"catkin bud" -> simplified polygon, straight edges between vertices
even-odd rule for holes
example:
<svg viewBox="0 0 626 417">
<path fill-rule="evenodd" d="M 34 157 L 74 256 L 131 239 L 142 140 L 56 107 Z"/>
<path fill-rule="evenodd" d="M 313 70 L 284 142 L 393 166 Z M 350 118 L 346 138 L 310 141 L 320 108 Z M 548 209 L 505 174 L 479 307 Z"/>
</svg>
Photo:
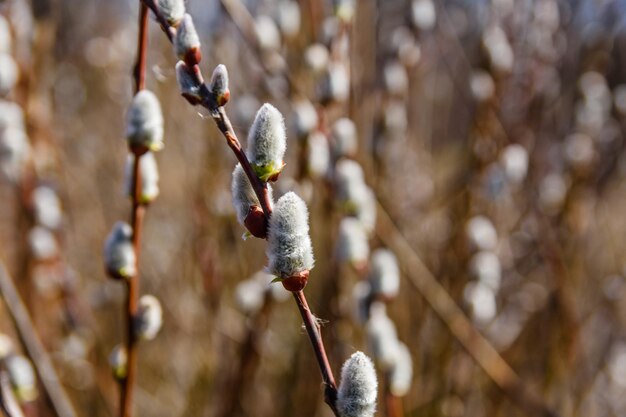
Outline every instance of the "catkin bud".
<svg viewBox="0 0 626 417">
<path fill-rule="evenodd" d="M 285 38 L 293 38 L 298 34 L 301 24 L 301 14 L 300 7 L 297 1 L 287 0 L 279 2 L 276 12 L 276 20 L 281 32 Z"/>
<path fill-rule="evenodd" d="M 109 363 L 114 377 L 119 381 L 124 380 L 127 374 L 127 353 L 125 348 L 121 345 L 116 345 L 111 352 L 109 356 Z"/>
<path fill-rule="evenodd" d="M 273 19 L 265 15 L 259 15 L 255 20 L 255 30 L 259 46 L 262 50 L 271 51 L 275 51 L 279 49 L 281 44 L 281 38 L 279 30 Z"/>
<path fill-rule="evenodd" d="M 294 127 L 299 138 L 306 137 L 312 130 L 316 128 L 318 124 L 318 116 L 316 108 L 310 101 L 302 99 L 303 100 L 298 100 L 293 103 L 294 119 Z"/>
<path fill-rule="evenodd" d="M 144 153 L 149 150 L 154 151 L 160 151 L 163 147 L 163 135 L 164 131 L 162 110 L 158 98 L 150 90 L 141 90 L 134 96 L 127 114 L 127 137 L 130 149 L 135 153 L 140 154 Z"/>
<path fill-rule="evenodd" d="M 469 240 L 472 245 L 479 249 L 486 250 L 493 250 L 497 247 L 498 241 L 497 233 L 494 225 L 486 216 L 479 215 L 470 219 L 467 223 L 466 228 L 466 232 Z"/>
<path fill-rule="evenodd" d="M 38 395 L 36 377 L 31 362 L 23 356 L 19 355 L 10 355 L 5 361 L 5 363 L 11 384 L 15 392 L 18 401 L 23 402 L 29 402 L 36 399 Z"/>
<path fill-rule="evenodd" d="M 228 72 L 226 66 L 220 63 L 213 71 L 210 83 L 210 90 L 213 95 L 218 106 L 224 106 L 228 102 L 230 97 Z"/>
<path fill-rule="evenodd" d="M 44 185 L 39 185 L 34 189 L 32 194 L 34 215 L 36 223 L 52 230 L 58 229 L 61 225 L 63 215 L 62 213 L 61 202 L 56 192 L 52 187 Z"/>
<path fill-rule="evenodd" d="M 30 155 L 31 151 L 30 145 L 27 136 L 23 130 L 12 126 L 8 126 L 0 132 L 0 170 L 7 179 L 12 182 L 16 182 L 20 180 L 25 165 Z M 6 110 L 5 105 L 0 108 L 0 113 Z"/>
<path fill-rule="evenodd" d="M 133 230 L 127 223 L 119 221 L 115 224 L 113 229 L 107 238 L 105 242 L 104 254 L 105 266 L 107 272 L 112 278 L 121 279 L 126 279 L 135 275 L 136 271 L 136 257 L 132 241 Z"/>
<path fill-rule="evenodd" d="M 12 37 L 8 21 L 4 16 L 0 15 L 0 53 L 10 53 L 11 51 Z"/>
<path fill-rule="evenodd" d="M 0 361 L 3 360 L 9 356 L 14 350 L 14 346 L 12 341 L 10 337 L 2 333 L 0 333 Z"/>
<path fill-rule="evenodd" d="M 158 187 L 159 178 L 158 167 L 153 152 L 147 152 L 139 158 L 140 184 L 140 188 L 139 203 L 144 204 L 149 204 L 155 200 L 159 193 L 159 185 Z M 133 178 L 135 155 L 131 153 L 128 156 L 125 171 L 125 194 L 133 199 L 134 187 L 134 178 Z"/>
<path fill-rule="evenodd" d="M 501 266 L 499 258 L 494 252 L 488 251 L 480 251 L 473 255 L 470 261 L 470 267 L 473 273 L 478 279 L 482 283 L 496 291 L 500 288 L 501 278 Z"/>
<path fill-rule="evenodd" d="M 194 73 L 194 69 L 190 68 L 184 61 L 179 61 L 175 66 L 177 80 L 181 94 L 190 104 L 195 105 L 199 104 L 202 100 L 202 96 L 200 92 L 202 85 L 198 80 Z"/>
<path fill-rule="evenodd" d="M 356 154 L 358 145 L 356 127 L 353 121 L 345 117 L 337 120 L 332 126 L 333 152 L 336 159 L 344 156 L 353 156 Z"/>
<path fill-rule="evenodd" d="M 342 368 L 340 385 L 338 389 L 337 408 L 341 417 L 373 417 L 376 409 L 377 389 L 378 384 L 375 370 L 371 359 L 361 352 L 355 352 L 344 364 Z"/>
<path fill-rule="evenodd" d="M 239 163 L 233 171 L 232 185 L 231 186 L 233 203 L 237 216 L 238 222 L 246 227 L 253 236 L 261 238 L 265 238 L 267 233 L 267 223 L 259 201 L 247 175 Z M 268 192 L 270 203 L 272 202 L 272 188 L 268 183 Z"/>
<path fill-rule="evenodd" d="M 337 255 L 340 261 L 345 262 L 349 262 L 353 265 L 358 268 L 366 264 L 369 256 L 369 245 L 366 231 L 360 221 L 352 217 L 344 217 L 339 224 L 339 233 L 337 243 Z"/>
<path fill-rule="evenodd" d="M 325 135 L 319 132 L 315 132 L 310 134 L 307 141 L 307 152 L 308 168 L 309 174 L 313 177 L 322 177 L 326 175 L 330 168 L 330 153 L 327 139 Z"/>
<path fill-rule="evenodd" d="M 277 179 L 285 164 L 283 160 L 286 149 L 286 135 L 283 115 L 271 104 L 265 103 L 258 111 L 248 135 L 248 141 L 246 154 L 253 168 L 257 175 L 264 182 L 273 181 Z"/>
<path fill-rule="evenodd" d="M 389 249 L 377 249 L 372 253 L 369 279 L 373 294 L 381 297 L 385 299 L 392 299 L 398 295 L 400 283 L 400 273 L 396 257 Z"/>
<path fill-rule="evenodd" d="M 314 260 L 311 242 L 309 235 L 308 210 L 304 201 L 293 192 L 288 192 L 280 198 L 277 202 L 269 222 L 267 254 L 269 260 L 268 271 L 277 276 L 277 280 L 282 280 L 285 288 L 291 291 L 301 290 L 306 284 L 309 272 L 314 267 Z"/>
<path fill-rule="evenodd" d="M 411 385 L 413 374 L 413 364 L 410 352 L 407 346 L 403 342 L 398 342 L 398 348 L 396 356 L 396 360 L 390 371 L 389 377 L 390 391 L 394 396 L 401 397 L 407 394 Z"/>
<path fill-rule="evenodd" d="M 184 61 L 190 68 L 200 63 L 201 59 L 200 41 L 191 16 L 189 14 L 185 14 L 178 28 L 173 42 L 175 52 L 179 59 Z"/>
<path fill-rule="evenodd" d="M 360 186 L 357 185 L 352 188 L 348 203 L 346 206 L 347 209 L 352 209 L 355 216 L 361 223 L 369 235 L 375 230 L 377 212 L 376 197 L 371 188 L 364 184 Z"/>
<path fill-rule="evenodd" d="M 19 72 L 18 67 L 15 61 L 11 55 L 4 53 L 0 53 L 0 95 L 4 97 L 9 94 L 15 85 L 18 79 Z"/>
<path fill-rule="evenodd" d="M 345 202 L 350 201 L 350 196 L 353 192 L 352 188 L 356 186 L 362 186 L 364 183 L 364 174 L 360 165 L 354 160 L 343 158 L 336 163 L 334 177 L 334 181 L 337 194 L 340 201 Z"/>
<path fill-rule="evenodd" d="M 139 300 L 138 309 L 135 324 L 135 331 L 138 338 L 144 340 L 153 340 L 162 327 L 162 308 L 158 299 L 151 295 L 144 295 Z"/>
<path fill-rule="evenodd" d="M 366 332 L 369 345 L 374 357 L 379 365 L 384 371 L 388 371 L 394 365 L 398 350 L 398 340 L 396 328 L 392 320 L 387 316 L 385 305 L 379 302 L 374 302 L 370 308 L 370 317 L 366 325 Z"/>
<path fill-rule="evenodd" d="M 320 43 L 316 43 L 311 45 L 305 50 L 304 55 L 304 60 L 306 67 L 314 73 L 320 73 L 327 68 L 330 54 L 328 48 L 324 45 Z"/>
<path fill-rule="evenodd" d="M 185 9 L 184 0 L 158 0 L 158 7 L 162 14 L 170 25 L 176 26 L 180 23 L 183 18 L 185 14 Z"/>
<path fill-rule="evenodd" d="M 34 258 L 39 261 L 46 261 L 54 259 L 58 256 L 59 250 L 57 242 L 55 237 L 50 230 L 41 226 L 36 226 L 29 231 L 28 237 L 29 245 Z"/>
</svg>

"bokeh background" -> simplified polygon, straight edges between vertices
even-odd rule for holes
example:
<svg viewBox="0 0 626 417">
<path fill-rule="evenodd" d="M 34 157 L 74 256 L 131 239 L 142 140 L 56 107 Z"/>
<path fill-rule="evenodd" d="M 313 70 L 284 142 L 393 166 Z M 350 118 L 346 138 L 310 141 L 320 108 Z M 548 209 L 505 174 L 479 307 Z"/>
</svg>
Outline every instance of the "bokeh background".
<svg viewBox="0 0 626 417">
<path fill-rule="evenodd" d="M 400 398 L 405 416 L 618 416 L 626 414 L 626 244 L 626 161 L 624 151 L 626 120 L 626 1 L 495 0 L 491 1 L 377 0 L 338 2 L 307 0 L 187 0 L 201 39 L 205 77 L 221 62 L 229 68 L 231 100 L 225 107 L 242 142 L 259 106 L 269 101 L 284 114 L 288 131 L 287 167 L 275 185 L 275 196 L 294 189 L 308 202 L 316 263 L 305 291 L 312 309 L 323 322 L 322 331 L 337 378 L 343 361 L 356 350 L 372 353 L 363 322 L 354 319 L 354 286 L 368 276 L 367 266 L 341 255 L 338 225 L 346 213 L 339 200 L 333 172 L 336 121 L 345 116 L 354 122 L 358 147 L 345 155 L 359 162 L 377 201 L 377 225 L 367 237 L 370 249 L 385 247 L 395 252 L 401 270 L 400 293 L 387 303 L 387 313 L 411 353 L 413 374 L 409 391 Z M 0 5 L 14 39 L 10 51 L 20 69 L 16 85 L 4 98 L 21 106 L 30 148 L 16 178 L 8 171 L 0 183 L 0 258 L 19 290 L 37 331 L 79 416 L 116 416 L 118 392 L 108 364 L 109 351 L 123 340 L 124 286 L 106 277 L 102 257 L 103 241 L 116 221 L 130 219 L 130 200 L 124 196 L 125 113 L 132 97 L 139 1 L 3 0 Z M 280 288 L 266 296 L 263 285 L 240 286 L 266 265 L 264 241 L 244 239 L 231 204 L 230 177 L 236 160 L 207 113 L 189 105 L 178 93 L 171 46 L 154 20 L 150 21 L 147 85 L 160 99 L 165 119 L 165 149 L 159 153 L 160 195 L 147 211 L 140 263 L 142 293 L 158 296 L 163 308 L 163 328 L 155 340 L 141 344 L 135 410 L 140 416 L 331 416 L 323 401 L 320 375 L 295 305 Z M 28 416 L 55 416 L 41 384 L 39 397 L 24 405 Z M 24 354 L 10 312 L 0 303 L 0 328 Z M 378 415 L 390 416 L 382 383 Z M 331 140 L 315 148 L 308 139 L 313 132 Z"/>
</svg>

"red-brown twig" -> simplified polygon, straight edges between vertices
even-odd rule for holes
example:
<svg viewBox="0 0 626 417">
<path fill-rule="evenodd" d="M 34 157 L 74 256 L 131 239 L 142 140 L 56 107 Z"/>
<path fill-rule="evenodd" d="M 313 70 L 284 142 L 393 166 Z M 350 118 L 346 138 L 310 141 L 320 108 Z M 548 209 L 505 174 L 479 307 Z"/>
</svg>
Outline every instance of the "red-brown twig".
<svg viewBox="0 0 626 417">
<path fill-rule="evenodd" d="M 240 143 L 237 138 L 231 123 L 223 107 L 217 106 L 215 98 L 203 82 L 203 78 L 197 64 L 191 70 L 200 86 L 201 105 L 209 110 L 218 128 L 226 140 L 228 145 L 236 156 L 251 183 L 267 219 L 271 216 L 271 205 L 268 193 L 267 184 L 261 181 L 253 171 Z M 325 386 L 325 400 L 337 416 L 336 405 L 337 388 L 321 337 L 318 325 L 308 306 L 305 296 L 301 290 L 293 293 L 320 367 Z M 161 14 L 153 0 L 140 0 L 151 9 L 171 41 L 172 28 L 163 25 L 166 21 Z"/>
<path fill-rule="evenodd" d="M 138 341 L 135 334 L 134 323 L 138 308 L 139 286 L 139 256 L 141 249 L 141 236 L 145 207 L 141 202 L 141 189 L 140 154 L 135 154 L 133 166 L 132 187 L 132 201 L 131 224 L 133 232 L 133 245 L 136 256 L 136 263 L 135 274 L 127 280 L 127 293 L 125 317 L 127 334 L 126 339 L 127 365 L 127 373 L 125 377 L 120 383 L 120 417 L 128 417 L 132 416 L 133 390 L 135 384 L 137 371 Z M 137 59 L 134 69 L 135 93 L 145 88 L 146 61 L 148 39 L 148 6 L 141 1 L 140 5 L 137 53 Z"/>
<path fill-rule="evenodd" d="M 303 320 L 320 368 L 325 387 L 325 401 L 333 411 L 336 416 L 339 415 L 336 407 L 337 391 L 337 387 L 325 350 L 323 343 L 319 326 L 316 319 L 310 310 L 303 292 L 297 290 L 293 295 Z"/>
</svg>

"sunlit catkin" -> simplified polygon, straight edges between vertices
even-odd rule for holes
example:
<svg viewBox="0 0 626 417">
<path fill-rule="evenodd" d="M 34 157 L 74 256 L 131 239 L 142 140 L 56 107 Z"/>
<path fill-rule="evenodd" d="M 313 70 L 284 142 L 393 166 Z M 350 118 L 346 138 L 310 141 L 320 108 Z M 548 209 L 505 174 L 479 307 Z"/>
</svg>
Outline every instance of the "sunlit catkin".
<svg viewBox="0 0 626 417">
<path fill-rule="evenodd" d="M 337 404 L 337 408 L 341 417 L 370 417 L 374 415 L 376 408 L 377 388 L 378 384 L 374 366 L 370 358 L 361 352 L 355 352 L 343 365 L 341 373 L 341 381 L 338 391 Z"/>
<path fill-rule="evenodd" d="M 265 103 L 258 111 L 248 135 L 248 141 L 246 154 L 254 170 L 259 178 L 265 182 L 275 180 L 283 169 L 284 163 L 283 159 L 286 149 L 286 136 L 284 120 L 282 114 L 271 104 Z"/>
<path fill-rule="evenodd" d="M 149 150 L 154 151 L 160 151 L 163 147 L 163 135 L 164 131 L 163 122 L 163 117 L 160 103 L 155 94 L 148 90 L 142 90 L 135 95 L 131 103 L 127 116 L 127 129 L 126 133 L 130 148 L 135 153 L 142 154 Z"/>
</svg>

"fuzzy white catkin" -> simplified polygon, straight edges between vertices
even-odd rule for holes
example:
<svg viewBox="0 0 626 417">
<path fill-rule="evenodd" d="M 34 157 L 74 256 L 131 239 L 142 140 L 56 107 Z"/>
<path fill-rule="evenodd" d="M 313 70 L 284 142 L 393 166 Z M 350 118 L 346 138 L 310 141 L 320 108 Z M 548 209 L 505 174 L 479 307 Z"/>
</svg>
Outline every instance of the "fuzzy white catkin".
<svg viewBox="0 0 626 417">
<path fill-rule="evenodd" d="M 400 284 L 400 273 L 396 257 L 391 250 L 379 248 L 372 253 L 370 267 L 369 279 L 373 294 L 379 294 L 389 298 L 392 298 L 398 295 Z"/>
<path fill-rule="evenodd" d="M 323 94 L 326 98 L 334 100 L 338 102 L 345 102 L 349 96 L 350 90 L 350 77 L 348 69 L 343 63 L 337 62 L 330 62 L 327 68 L 327 72 L 324 86 L 323 87 Z"/>
<path fill-rule="evenodd" d="M 514 184 L 520 184 L 526 177 L 528 169 L 529 159 L 528 151 L 521 145 L 517 144 L 513 144 L 506 147 L 502 152 L 501 157 L 501 161 L 508 179 Z"/>
<path fill-rule="evenodd" d="M 278 28 L 273 19 L 266 15 L 259 15 L 255 20 L 255 29 L 257 38 L 259 45 L 262 50 L 273 50 L 275 51 L 279 49 L 281 44 L 281 36 Z"/>
<path fill-rule="evenodd" d="M 385 87 L 388 93 L 400 97 L 407 94 L 408 90 L 409 80 L 407 72 L 404 66 L 398 62 L 390 62 L 384 66 L 383 76 Z"/>
<path fill-rule="evenodd" d="M 333 141 L 333 152 L 336 158 L 354 155 L 357 151 L 358 146 L 356 126 L 352 120 L 344 117 L 337 120 L 333 125 L 331 130 Z"/>
<path fill-rule="evenodd" d="M 232 174 L 232 180 L 231 187 L 233 203 L 236 213 L 238 222 L 243 225 L 245 220 L 248 215 L 251 206 L 255 205 L 261 208 L 261 206 L 252 186 L 245 172 L 239 163 L 237 164 Z M 272 195 L 273 193 L 271 185 L 268 184 L 268 192 L 270 203 L 272 203 Z"/>
<path fill-rule="evenodd" d="M 398 348 L 395 362 L 391 368 L 389 377 L 390 389 L 391 392 L 394 396 L 401 397 L 406 395 L 410 389 L 413 375 L 413 364 L 410 352 L 407 346 L 403 342 L 398 342 Z"/>
<path fill-rule="evenodd" d="M 493 97 L 495 93 L 495 84 L 492 77 L 488 72 L 481 70 L 476 70 L 471 73 L 470 78 L 470 89 L 474 98 L 479 102 L 483 102 Z"/>
<path fill-rule="evenodd" d="M 346 158 L 342 158 L 335 164 L 334 182 L 339 200 L 344 202 L 349 201 L 352 187 L 364 185 L 364 175 L 363 170 L 358 162 Z"/>
<path fill-rule="evenodd" d="M 9 94 L 15 85 L 18 79 L 19 71 L 18 67 L 15 61 L 11 55 L 4 53 L 0 53 L 0 95 L 4 97 Z"/>
<path fill-rule="evenodd" d="M 315 43 L 306 48 L 304 55 L 304 60 L 305 64 L 309 70 L 315 73 L 320 73 L 327 68 L 329 60 L 329 52 L 328 48 L 324 45 L 320 43 Z"/>
<path fill-rule="evenodd" d="M 159 188 L 158 184 L 159 180 L 159 174 L 156 159 L 153 152 L 147 152 L 139 158 L 139 167 L 141 179 L 140 202 L 143 203 L 149 203 L 155 200 L 159 193 Z M 126 196 L 133 197 L 134 188 L 133 187 L 133 174 L 135 155 L 129 152 L 126 163 L 125 170 L 125 183 L 124 192 Z"/>
<path fill-rule="evenodd" d="M 378 385 L 375 368 L 370 358 L 363 353 L 358 351 L 353 354 L 343 365 L 341 373 L 341 381 L 338 389 L 337 404 L 337 408 L 341 417 L 373 417 L 376 410 L 377 389 Z"/>
<path fill-rule="evenodd" d="M 175 67 L 177 81 L 181 94 L 187 97 L 192 97 L 199 101 L 201 98 L 200 89 L 201 85 L 197 83 L 197 80 L 191 75 L 191 70 L 184 61 L 178 61 Z"/>
<path fill-rule="evenodd" d="M 375 359 L 384 371 L 388 371 L 393 365 L 396 359 L 398 348 L 398 341 L 397 332 L 394 323 L 387 315 L 385 305 L 379 301 L 371 304 L 370 313 L 370 317 L 365 326 L 368 343 Z"/>
<path fill-rule="evenodd" d="M 5 359 L 14 349 L 14 345 L 10 337 L 2 333 L 0 333 L 0 361 Z"/>
<path fill-rule="evenodd" d="M 12 36 L 10 30 L 9 24 L 7 20 L 4 16 L 0 15 L 0 53 L 11 53 Z"/>
<path fill-rule="evenodd" d="M 185 14 L 185 7 L 184 0 L 158 0 L 158 7 L 161 12 L 170 25 L 176 26 L 183 18 Z"/>
<path fill-rule="evenodd" d="M 227 68 L 225 65 L 219 63 L 213 71 L 210 83 L 210 91 L 214 94 L 219 97 L 223 95 L 228 89 L 229 79 Z"/>
<path fill-rule="evenodd" d="M 7 129 L 12 128 L 17 129 L 23 131 L 25 130 L 24 118 L 24 114 L 22 108 L 14 102 L 9 101 L 0 99 L 0 131 L 3 131 Z"/>
<path fill-rule="evenodd" d="M 269 260 L 268 271 L 280 278 L 287 278 L 312 269 L 314 265 L 314 260 L 312 246 L 309 235 L 308 210 L 304 201 L 293 192 L 288 192 L 279 199 L 276 204 L 269 222 L 268 241 L 266 252 Z"/>
<path fill-rule="evenodd" d="M 318 115 L 314 105 L 308 100 L 298 100 L 293 103 L 294 125 L 296 132 L 299 137 L 303 137 L 309 134 L 312 130 L 316 128 L 318 124 Z"/>
<path fill-rule="evenodd" d="M 290 38 L 296 36 L 300 30 L 301 22 L 301 14 L 300 7 L 297 1 L 289 0 L 279 2 L 276 13 L 276 20 L 281 32 L 285 38 Z"/>
<path fill-rule="evenodd" d="M 195 48 L 200 49 L 200 41 L 192 17 L 188 14 L 184 14 L 184 16 L 179 26 L 178 26 L 174 40 L 174 50 L 179 59 L 183 60 L 189 51 Z"/>
<path fill-rule="evenodd" d="M 350 262 L 354 264 L 359 264 L 367 261 L 369 254 L 369 246 L 367 234 L 365 229 L 359 220 L 353 217 L 344 217 L 339 224 L 339 232 L 337 242 L 337 255 L 340 261 L 345 262 Z"/>
<path fill-rule="evenodd" d="M 153 151 L 157 151 L 163 149 L 163 135 L 164 131 L 163 122 L 163 117 L 160 103 L 155 94 L 148 90 L 140 90 L 133 98 L 127 114 L 127 138 L 131 146 L 144 146 Z"/>
<path fill-rule="evenodd" d="M 350 203 L 353 207 L 354 213 L 356 217 L 361 223 L 369 236 L 375 230 L 377 211 L 376 197 L 372 189 L 363 183 L 361 186 L 356 186 L 351 189 L 352 191 L 349 195 Z"/>
<path fill-rule="evenodd" d="M 314 132 L 309 135 L 307 142 L 308 164 L 308 170 L 312 177 L 322 177 L 326 175 L 330 167 L 330 154 L 328 141 L 325 135 L 319 132 Z"/>
<path fill-rule="evenodd" d="M 10 381 L 15 391 L 17 397 L 20 402 L 26 402 L 33 401 L 37 396 L 37 382 L 34 370 L 30 361 L 22 355 L 10 355 L 5 361 L 5 365 L 8 372 Z"/>
<path fill-rule="evenodd" d="M 435 6 L 432 0 L 413 0 L 411 7 L 412 19 L 413 22 L 416 27 L 421 30 L 428 30 L 432 29 L 435 25 L 436 21 L 436 11 Z"/>
<path fill-rule="evenodd" d="M 29 245 L 34 258 L 41 261 L 50 260 L 54 258 L 58 255 L 59 251 L 58 245 L 56 239 L 51 231 L 41 226 L 36 226 L 30 230 L 28 237 Z"/>
<path fill-rule="evenodd" d="M 136 272 L 136 258 L 132 242 L 132 228 L 127 223 L 119 221 L 115 224 L 111 232 L 105 241 L 104 254 L 105 264 L 107 271 L 125 278 L 133 276 Z"/>
<path fill-rule="evenodd" d="M 258 111 L 248 135 L 248 141 L 246 154 L 251 163 L 258 167 L 270 167 L 274 169 L 281 169 L 284 163 L 283 159 L 286 149 L 286 134 L 284 120 L 282 114 L 271 104 L 265 103 Z"/>
<path fill-rule="evenodd" d="M 499 258 L 494 252 L 488 251 L 480 251 L 473 255 L 470 261 L 470 266 L 473 273 L 480 282 L 490 287 L 494 291 L 499 291 L 501 280 L 501 264 Z"/>
<path fill-rule="evenodd" d="M 475 281 L 467 284 L 464 290 L 464 297 L 467 304 L 471 306 L 473 319 L 479 324 L 483 325 L 492 321 L 495 317 L 497 313 L 497 306 L 495 294 L 492 288 L 479 281 Z"/>
<path fill-rule="evenodd" d="M 31 153 L 31 148 L 27 136 L 23 130 L 10 126 L 0 131 L 0 170 L 7 179 L 12 182 L 17 182 L 21 178 L 23 169 Z M 0 106 L 0 112 L 4 109 Z"/>
<path fill-rule="evenodd" d="M 43 185 L 38 185 L 33 191 L 32 195 L 33 201 L 34 215 L 36 223 L 52 230 L 58 229 L 61 225 L 63 215 L 61 206 L 61 202 L 55 190 L 49 186 Z"/>
<path fill-rule="evenodd" d="M 162 308 L 158 299 L 151 295 L 143 295 L 139 300 L 138 307 L 136 327 L 137 336 L 141 339 L 146 340 L 151 340 L 155 338 L 162 326 Z"/>
<path fill-rule="evenodd" d="M 498 241 L 497 233 L 494 225 L 486 216 L 478 215 L 469 220 L 466 225 L 466 233 L 469 240 L 472 245 L 479 249 L 486 250 L 493 250 L 497 247 Z"/>
</svg>

